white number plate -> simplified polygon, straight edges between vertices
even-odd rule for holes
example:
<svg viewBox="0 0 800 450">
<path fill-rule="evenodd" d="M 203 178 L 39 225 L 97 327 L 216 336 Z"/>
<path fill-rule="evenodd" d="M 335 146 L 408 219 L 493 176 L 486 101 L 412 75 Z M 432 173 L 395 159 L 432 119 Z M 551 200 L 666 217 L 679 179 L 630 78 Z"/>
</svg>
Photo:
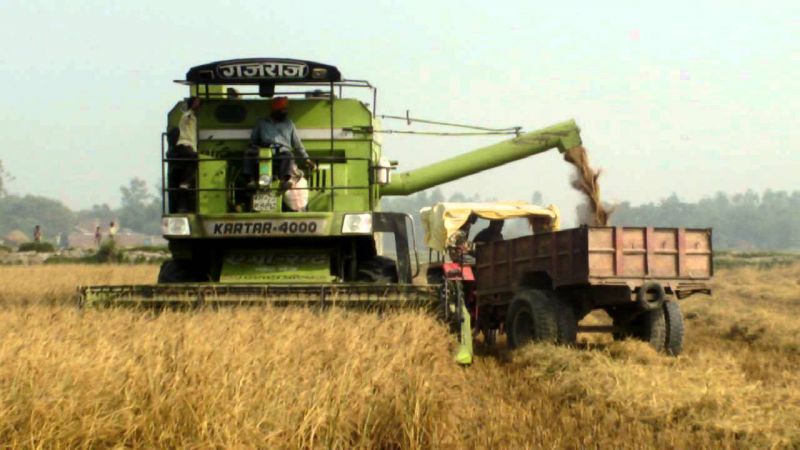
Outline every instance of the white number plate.
<svg viewBox="0 0 800 450">
<path fill-rule="evenodd" d="M 277 211 L 279 203 L 279 198 L 271 193 L 256 193 L 253 197 L 253 210 L 258 212 L 262 212 Z"/>
<path fill-rule="evenodd" d="M 269 219 L 265 220 L 241 220 L 219 221 L 210 221 L 205 223 L 206 236 L 211 237 L 242 236 L 286 236 L 309 235 L 324 235 L 328 232 L 327 221 L 323 219 L 293 220 L 276 219 Z"/>
</svg>

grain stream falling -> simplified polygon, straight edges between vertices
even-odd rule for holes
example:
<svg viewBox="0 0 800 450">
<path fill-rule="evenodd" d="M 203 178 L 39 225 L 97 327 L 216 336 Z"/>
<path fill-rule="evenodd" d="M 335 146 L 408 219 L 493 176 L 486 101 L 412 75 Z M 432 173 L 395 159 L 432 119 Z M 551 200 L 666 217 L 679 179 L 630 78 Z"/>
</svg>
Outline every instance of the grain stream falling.
<svg viewBox="0 0 800 450">
<path fill-rule="evenodd" d="M 599 179 L 601 172 L 592 168 L 590 164 L 587 151 L 582 145 L 568 150 L 564 154 L 564 159 L 574 166 L 575 171 L 571 182 L 572 186 L 582 194 L 586 203 L 586 216 L 579 218 L 582 224 L 594 226 L 607 226 L 611 213 L 602 203 L 599 183 Z"/>
</svg>

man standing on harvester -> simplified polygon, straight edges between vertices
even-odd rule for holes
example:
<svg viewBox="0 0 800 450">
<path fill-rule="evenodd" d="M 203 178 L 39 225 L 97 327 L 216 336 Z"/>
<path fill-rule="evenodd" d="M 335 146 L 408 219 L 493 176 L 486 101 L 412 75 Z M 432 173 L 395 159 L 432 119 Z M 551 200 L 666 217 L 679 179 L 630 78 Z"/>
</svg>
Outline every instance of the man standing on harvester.
<svg viewBox="0 0 800 450">
<path fill-rule="evenodd" d="M 193 96 L 186 101 L 186 109 L 182 114 L 179 124 L 177 139 L 173 146 L 171 142 L 166 159 L 171 160 L 168 167 L 168 183 L 170 203 L 170 210 L 180 212 L 194 211 L 194 196 L 190 191 L 196 183 L 197 163 L 197 114 L 201 105 L 201 98 Z"/>
<path fill-rule="evenodd" d="M 248 150 L 243 172 L 255 184 L 258 174 L 258 147 L 272 147 L 276 149 L 273 158 L 273 173 L 281 182 L 282 189 L 288 188 L 287 183 L 295 174 L 297 164 L 295 164 L 293 157 L 305 161 L 306 166 L 311 170 L 315 167 L 314 163 L 308 159 L 308 155 L 298 135 L 295 125 L 288 117 L 288 97 L 275 97 L 271 103 L 271 111 L 269 119 L 260 119 L 252 131 L 250 141 L 252 145 Z"/>
</svg>

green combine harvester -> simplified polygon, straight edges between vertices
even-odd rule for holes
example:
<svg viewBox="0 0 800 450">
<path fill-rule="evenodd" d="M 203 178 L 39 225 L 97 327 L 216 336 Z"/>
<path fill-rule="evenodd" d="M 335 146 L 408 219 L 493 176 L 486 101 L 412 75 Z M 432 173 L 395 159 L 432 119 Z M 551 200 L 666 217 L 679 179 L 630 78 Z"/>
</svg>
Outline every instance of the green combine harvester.
<svg viewBox="0 0 800 450">
<path fill-rule="evenodd" d="M 571 120 L 531 133 L 519 134 L 512 139 L 417 169 L 392 176 L 397 164 L 383 156 L 380 120 L 376 113 L 377 91 L 368 81 L 343 79 L 337 67 L 304 60 L 262 58 L 221 61 L 193 67 L 179 83 L 189 86 L 189 96 L 202 98 L 202 106 L 197 113 L 197 179 L 191 188 L 192 208 L 187 212 L 175 202 L 176 196 L 186 194 L 167 182 L 170 166 L 183 163 L 179 158 L 169 158 L 170 136 L 177 129 L 187 101 L 181 100 L 170 110 L 161 145 L 163 230 L 172 258 L 162 265 L 156 285 L 86 286 L 79 288 L 81 306 L 137 305 L 162 306 L 244 305 L 249 304 L 337 306 L 374 308 L 431 307 L 450 301 L 451 292 L 441 284 L 412 284 L 420 269 L 412 216 L 403 213 L 380 211 L 380 197 L 407 195 L 555 148 L 562 152 L 581 145 L 578 126 Z M 274 148 L 258 148 L 258 175 L 255 187 L 243 177 L 245 164 L 252 163 L 251 132 L 259 120 L 268 117 L 273 100 L 280 95 L 290 97 L 288 113 L 315 167 L 305 174 L 307 203 L 302 212 L 288 211 L 283 203 L 284 187 L 273 172 Z M 458 362 L 472 362 L 472 329 L 463 303 L 458 305 L 461 315 Z M 393 237 L 393 256 L 380 254 L 381 242 Z M 372 103 L 343 95 L 357 89 Z"/>
<path fill-rule="evenodd" d="M 571 120 L 408 172 L 391 174 L 398 164 L 385 158 L 381 141 L 381 125 L 375 110 L 377 91 L 368 81 L 343 79 L 338 68 L 310 61 L 287 59 L 261 58 L 220 61 L 191 68 L 180 83 L 187 85 L 191 96 L 201 96 L 203 104 L 197 115 L 197 180 L 191 191 L 196 208 L 189 212 L 178 212 L 170 200 L 175 188 L 163 188 L 163 233 L 173 258 L 163 264 L 156 285 L 92 286 L 80 288 L 83 305 L 144 304 L 310 304 L 375 307 L 429 304 L 439 296 L 438 287 L 411 284 L 419 269 L 412 220 L 408 214 L 380 210 L 380 197 L 407 195 L 552 149 L 563 152 L 581 144 L 578 126 Z M 268 116 L 272 99 L 278 95 L 290 97 L 289 115 L 316 167 L 306 173 L 308 202 L 305 212 L 284 211 L 279 183 L 271 178 L 271 148 L 259 148 L 259 182 L 256 190 L 244 184 L 241 175 L 251 133 L 258 120 Z M 168 112 L 167 129 L 162 136 L 162 180 L 169 167 L 167 134 L 177 127 L 186 102 L 182 99 Z M 391 257 L 379 254 L 381 238 L 393 234 L 395 254 Z M 358 88 L 372 104 L 343 95 Z"/>
</svg>

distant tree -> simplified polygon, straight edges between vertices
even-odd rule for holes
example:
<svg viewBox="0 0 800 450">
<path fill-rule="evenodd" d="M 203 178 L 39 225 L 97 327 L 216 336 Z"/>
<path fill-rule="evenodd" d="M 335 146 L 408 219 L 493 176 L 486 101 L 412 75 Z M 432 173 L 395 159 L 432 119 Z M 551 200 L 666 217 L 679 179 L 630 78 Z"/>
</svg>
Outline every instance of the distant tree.
<svg viewBox="0 0 800 450">
<path fill-rule="evenodd" d="M 612 217 L 612 223 L 620 225 L 645 226 L 695 227 L 700 228 L 711 227 L 714 231 L 714 245 L 716 249 L 750 249 L 777 250 L 800 249 L 800 191 L 790 192 L 769 190 L 760 195 L 753 191 L 732 195 L 721 193 L 702 199 L 695 203 L 684 202 L 674 194 L 658 203 L 650 203 L 634 206 L 627 202 L 618 205 Z"/>
<path fill-rule="evenodd" d="M 149 191 L 145 181 L 139 178 L 132 178 L 128 185 L 120 187 L 121 195 L 121 206 L 118 212 L 118 217 L 120 222 L 120 226 L 136 231 L 147 234 L 160 234 L 161 199 Z"/>
<path fill-rule="evenodd" d="M 4 197 L 7 193 L 6 189 L 7 187 L 7 181 L 11 179 L 11 175 L 6 171 L 1 160 L 0 161 L 0 197 Z"/>
<path fill-rule="evenodd" d="M 45 239 L 50 239 L 58 233 L 68 233 L 74 228 L 76 221 L 76 215 L 68 208 L 59 201 L 43 197 L 27 195 L 23 197 L 15 195 L 8 195 L 0 199 L 0 232 L 4 235 L 15 228 L 30 235 L 37 224 L 41 226 Z"/>
<path fill-rule="evenodd" d="M 112 210 L 109 205 L 104 203 L 105 204 L 95 204 L 89 209 L 82 210 L 77 212 L 77 217 L 79 221 L 90 220 L 98 220 L 102 223 L 108 223 L 117 218 L 118 211 Z"/>
</svg>

